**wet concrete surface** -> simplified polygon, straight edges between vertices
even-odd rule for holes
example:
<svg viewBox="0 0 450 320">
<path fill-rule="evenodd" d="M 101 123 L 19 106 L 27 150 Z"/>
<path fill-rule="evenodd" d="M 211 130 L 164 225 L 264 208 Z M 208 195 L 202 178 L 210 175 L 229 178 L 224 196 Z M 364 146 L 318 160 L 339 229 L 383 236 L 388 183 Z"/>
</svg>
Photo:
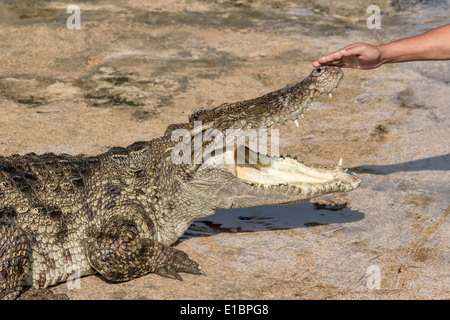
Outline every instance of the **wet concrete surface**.
<svg viewBox="0 0 450 320">
<path fill-rule="evenodd" d="M 447 2 L 443 1 L 232 1 L 79 1 L 81 12 L 81 29 L 67 29 L 67 3 L 55 1 L 5 1 L 0 2 L 0 155 L 54 152 L 98 154 L 114 146 L 126 146 L 138 140 L 148 140 L 160 136 L 169 124 L 183 122 L 194 109 L 256 97 L 302 79 L 310 73 L 312 61 L 321 55 L 355 42 L 380 43 L 420 33 L 450 22 Z M 64 282 L 53 289 L 58 293 L 67 293 L 71 299 L 450 299 L 450 227 L 450 154 L 449 61 L 387 65 L 371 71 L 344 70 L 345 76 L 332 98 L 319 97 L 297 128 L 292 123 L 280 127 L 281 153 L 297 156 L 308 164 L 337 165 L 339 159 L 362 179 L 361 188 L 330 200 L 347 204 L 335 210 L 320 209 L 311 202 L 288 206 L 222 210 L 215 215 L 195 222 L 175 246 L 201 264 L 206 276 L 183 275 L 183 283 L 151 274 L 126 283 L 111 284 L 96 276 L 82 277 L 80 289 L 69 290 Z M 378 4 L 383 13 L 382 28 L 375 31 L 366 28 L 366 7 Z M 380 277 L 379 286 L 373 284 L 374 276 Z"/>
</svg>

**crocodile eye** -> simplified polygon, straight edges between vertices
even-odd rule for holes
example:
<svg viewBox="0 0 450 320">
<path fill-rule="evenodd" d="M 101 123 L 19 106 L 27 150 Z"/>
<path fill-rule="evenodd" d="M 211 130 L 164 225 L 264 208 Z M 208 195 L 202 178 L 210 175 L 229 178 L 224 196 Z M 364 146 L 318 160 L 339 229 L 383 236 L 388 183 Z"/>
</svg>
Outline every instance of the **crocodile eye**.
<svg viewBox="0 0 450 320">
<path fill-rule="evenodd" d="M 314 70 L 316 70 L 316 74 L 319 75 L 326 69 L 323 67 L 318 67 Z"/>
</svg>

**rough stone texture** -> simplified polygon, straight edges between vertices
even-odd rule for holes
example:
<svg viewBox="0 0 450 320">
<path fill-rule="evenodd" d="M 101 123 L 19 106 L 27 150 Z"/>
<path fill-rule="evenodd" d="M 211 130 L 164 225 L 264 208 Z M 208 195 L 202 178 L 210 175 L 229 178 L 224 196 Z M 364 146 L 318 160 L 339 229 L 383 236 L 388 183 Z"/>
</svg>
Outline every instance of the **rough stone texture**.
<svg viewBox="0 0 450 320">
<path fill-rule="evenodd" d="M 206 277 L 185 275 L 182 282 L 168 280 L 153 274 L 125 283 L 109 284 L 97 276 L 82 277 L 79 289 L 69 290 L 64 283 L 54 288 L 55 293 L 67 293 L 71 299 L 266 299 L 401 299 L 438 299 L 450 297 L 450 235 L 449 228 L 450 160 L 449 62 L 423 62 L 386 66 L 370 71 L 348 70 L 332 100 L 321 96 L 300 123 L 300 127 L 280 127 L 282 150 L 311 163 L 336 165 L 342 156 L 345 166 L 358 173 L 363 182 L 359 189 L 345 196 L 347 207 L 339 211 L 315 210 L 311 203 L 282 207 L 270 207 L 222 211 L 205 220 L 196 222 L 175 247 L 186 252 L 203 267 Z M 53 152 L 98 154 L 113 146 L 126 146 L 138 140 L 150 140 L 160 135 L 169 123 L 185 122 L 192 109 L 251 98 L 297 81 L 311 71 L 310 63 L 320 55 L 357 41 L 378 43 L 416 34 L 449 22 L 448 14 L 432 19 L 434 9 L 414 6 L 399 11 L 382 1 L 375 3 L 388 12 L 379 31 L 367 30 L 365 9 L 374 1 L 335 4 L 324 1 L 129 1 L 80 2 L 82 17 L 80 30 L 66 29 L 66 4 L 57 2 L 11 1 L 0 3 L 0 45 L 2 49 L 0 87 L 0 155 Z M 380 271 L 380 289 L 368 289 L 376 284 L 371 270 Z M 425 22 L 417 27 L 418 18 Z"/>
</svg>

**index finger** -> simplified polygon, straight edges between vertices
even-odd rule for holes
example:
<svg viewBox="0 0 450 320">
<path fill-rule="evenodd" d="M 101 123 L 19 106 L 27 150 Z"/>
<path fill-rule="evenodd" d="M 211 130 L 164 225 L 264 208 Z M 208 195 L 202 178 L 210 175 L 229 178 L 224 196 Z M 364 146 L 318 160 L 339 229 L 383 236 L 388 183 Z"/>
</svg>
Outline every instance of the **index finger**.
<svg viewBox="0 0 450 320">
<path fill-rule="evenodd" d="M 317 67 L 323 64 L 326 64 L 340 62 L 343 56 L 343 55 L 340 51 L 342 50 L 339 50 L 328 55 L 320 57 L 318 60 L 314 61 L 313 64 L 314 67 Z"/>
</svg>

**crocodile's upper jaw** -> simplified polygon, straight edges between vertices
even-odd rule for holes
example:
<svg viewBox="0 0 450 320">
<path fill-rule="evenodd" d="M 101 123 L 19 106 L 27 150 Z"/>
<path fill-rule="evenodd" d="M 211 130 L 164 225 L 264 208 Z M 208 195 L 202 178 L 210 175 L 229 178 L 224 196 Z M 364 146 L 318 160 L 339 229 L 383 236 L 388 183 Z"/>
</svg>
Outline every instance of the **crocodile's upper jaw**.
<svg viewBox="0 0 450 320">
<path fill-rule="evenodd" d="M 287 86 L 279 90 L 275 91 L 254 99 L 232 103 L 226 103 L 217 107 L 200 109 L 191 114 L 189 118 L 191 126 L 196 122 L 201 122 L 204 130 L 212 128 L 221 130 L 232 129 L 241 129 L 266 128 L 271 127 L 274 123 L 283 124 L 290 120 L 298 124 L 298 117 L 302 115 L 304 110 L 313 104 L 315 93 L 324 94 L 330 94 L 333 89 L 337 87 L 343 76 L 342 70 L 337 67 L 323 66 L 314 69 L 309 76 L 302 81 L 296 84 Z"/>
</svg>

